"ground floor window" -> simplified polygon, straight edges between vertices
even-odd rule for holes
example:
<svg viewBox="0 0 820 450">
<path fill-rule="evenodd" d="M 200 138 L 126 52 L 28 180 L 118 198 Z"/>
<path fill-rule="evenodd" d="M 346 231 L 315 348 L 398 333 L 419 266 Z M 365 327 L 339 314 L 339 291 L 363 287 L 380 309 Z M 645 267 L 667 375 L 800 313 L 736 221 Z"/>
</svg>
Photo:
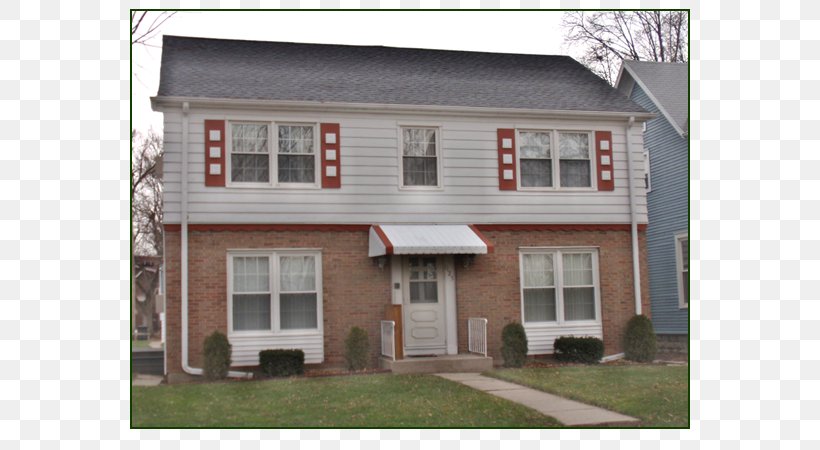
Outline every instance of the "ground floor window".
<svg viewBox="0 0 820 450">
<path fill-rule="evenodd" d="M 230 332 L 275 332 L 297 330 L 318 330 L 321 322 L 321 254 L 317 251 L 269 250 L 228 252 L 228 323 Z"/>
<path fill-rule="evenodd" d="M 533 248 L 520 250 L 522 318 L 524 323 L 534 323 L 557 324 L 600 321 L 600 309 L 598 275 L 598 254 L 596 249 L 554 248 Z"/>
</svg>

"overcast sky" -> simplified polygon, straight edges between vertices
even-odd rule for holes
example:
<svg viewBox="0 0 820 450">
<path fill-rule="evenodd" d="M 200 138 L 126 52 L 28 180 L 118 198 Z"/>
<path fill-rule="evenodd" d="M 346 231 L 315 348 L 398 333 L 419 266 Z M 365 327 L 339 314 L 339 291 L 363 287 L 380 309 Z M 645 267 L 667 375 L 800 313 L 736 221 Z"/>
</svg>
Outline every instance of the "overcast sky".
<svg viewBox="0 0 820 450">
<path fill-rule="evenodd" d="M 153 46 L 135 46 L 133 53 L 133 128 L 143 131 L 151 127 L 158 131 L 162 131 L 162 114 L 151 112 L 149 97 L 156 95 L 159 80 L 162 34 L 189 36 L 253 40 L 385 46 L 537 54 L 569 54 L 564 46 L 560 21 L 562 12 L 541 11 L 411 11 L 391 12 L 369 11 L 252 11 L 229 12 L 180 12 L 163 24 L 160 34 L 149 43 Z"/>
</svg>

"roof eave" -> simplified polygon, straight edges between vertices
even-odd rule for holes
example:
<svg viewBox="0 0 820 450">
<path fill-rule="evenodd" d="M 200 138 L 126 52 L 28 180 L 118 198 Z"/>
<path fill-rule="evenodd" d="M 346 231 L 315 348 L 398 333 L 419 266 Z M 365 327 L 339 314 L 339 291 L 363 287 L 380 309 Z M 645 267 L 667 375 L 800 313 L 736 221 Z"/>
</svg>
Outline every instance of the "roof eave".
<svg viewBox="0 0 820 450">
<path fill-rule="evenodd" d="M 296 111 L 306 111 L 319 109 L 323 111 L 346 112 L 367 112 L 371 111 L 420 114 L 486 116 L 520 116 L 545 118 L 554 117 L 600 118 L 616 119 L 633 117 L 638 120 L 648 120 L 657 116 L 652 112 L 555 110 L 520 108 L 473 107 L 463 106 L 425 105 L 331 102 L 290 101 L 284 100 L 247 99 L 213 98 L 157 95 L 151 98 L 152 110 L 162 112 L 164 107 L 176 107 L 186 102 L 192 107 L 207 107 L 249 109 L 274 109 Z"/>
</svg>

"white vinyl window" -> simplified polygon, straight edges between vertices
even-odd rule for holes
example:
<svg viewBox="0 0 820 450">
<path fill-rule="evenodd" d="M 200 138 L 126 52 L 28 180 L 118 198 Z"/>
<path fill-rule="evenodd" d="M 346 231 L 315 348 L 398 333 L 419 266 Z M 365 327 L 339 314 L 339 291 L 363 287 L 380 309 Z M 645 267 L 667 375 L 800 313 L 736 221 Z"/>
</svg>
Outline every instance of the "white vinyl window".
<svg viewBox="0 0 820 450">
<path fill-rule="evenodd" d="M 592 170 L 590 144 L 590 133 L 559 132 L 559 146 L 560 160 L 559 164 L 560 182 L 560 187 L 591 187 L 592 183 L 591 168 Z"/>
<path fill-rule="evenodd" d="M 595 182 L 591 143 L 591 133 L 584 131 L 579 132 L 569 131 L 526 131 L 522 130 L 518 132 L 517 148 L 517 156 L 519 171 L 519 189 L 574 189 L 593 188 Z"/>
<path fill-rule="evenodd" d="M 316 163 L 314 139 L 314 126 L 278 125 L 278 182 L 283 183 L 315 183 L 316 171 Z"/>
<path fill-rule="evenodd" d="M 430 187 L 434 188 L 440 186 L 440 158 L 438 146 L 438 128 L 408 128 L 401 128 L 401 154 L 402 176 L 402 187 Z"/>
<path fill-rule="evenodd" d="M 552 183 L 551 134 L 547 132 L 521 132 L 519 135 L 520 143 L 519 147 L 520 157 L 520 182 L 522 187 L 551 187 Z"/>
<path fill-rule="evenodd" d="M 679 303 L 679 308 L 688 308 L 689 304 L 689 248 L 688 233 L 682 233 L 675 236 L 675 248 L 677 272 L 677 279 Z"/>
<path fill-rule="evenodd" d="M 228 144 L 229 186 L 284 187 L 317 187 L 318 153 L 316 149 L 315 125 L 295 125 L 270 123 L 230 122 L 230 137 Z"/>
<path fill-rule="evenodd" d="M 235 256 L 233 260 L 232 286 L 233 290 L 231 297 L 233 308 L 233 317 L 232 326 L 234 331 L 259 330 L 271 330 L 270 320 L 271 314 L 271 297 L 272 289 L 270 281 L 270 256 Z"/>
<path fill-rule="evenodd" d="M 231 182 L 268 183 L 270 170 L 269 129 L 267 124 L 241 123 L 233 123 L 231 127 L 231 156 L 230 160 L 231 170 Z"/>
<path fill-rule="evenodd" d="M 524 323 L 541 323 L 562 324 L 574 322 L 600 322 L 600 312 L 597 269 L 597 251 L 585 249 L 529 249 L 521 251 L 521 273 L 522 317 Z"/>
<path fill-rule="evenodd" d="M 279 256 L 280 278 L 280 289 L 279 293 L 280 305 L 280 319 L 281 329 L 317 329 L 317 305 L 318 293 L 316 289 L 316 256 Z"/>
<path fill-rule="evenodd" d="M 295 330 L 314 331 L 321 329 L 321 254 L 317 251 L 261 251 L 231 252 L 228 256 L 229 329 L 231 333 L 243 332 L 272 333 Z"/>
</svg>

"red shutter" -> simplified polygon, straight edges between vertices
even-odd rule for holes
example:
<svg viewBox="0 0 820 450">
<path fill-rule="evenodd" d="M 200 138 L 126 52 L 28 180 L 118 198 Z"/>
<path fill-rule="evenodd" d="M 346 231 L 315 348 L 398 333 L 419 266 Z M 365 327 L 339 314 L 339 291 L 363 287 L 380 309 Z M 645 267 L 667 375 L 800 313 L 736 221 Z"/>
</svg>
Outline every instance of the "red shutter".
<svg viewBox="0 0 820 450">
<path fill-rule="evenodd" d="M 595 141 L 597 156 L 598 178 L 598 191 L 614 191 L 614 164 L 612 146 L 612 133 L 608 131 L 595 131 Z"/>
<path fill-rule="evenodd" d="M 225 186 L 225 144 L 226 140 L 225 131 L 225 120 L 205 120 L 204 128 L 205 134 L 205 186 Z"/>
<path fill-rule="evenodd" d="M 515 137 L 515 129 L 497 129 L 497 136 L 498 158 L 499 180 L 499 190 L 517 190 L 516 176 Z"/>
<path fill-rule="evenodd" d="M 341 188 L 341 173 L 340 169 L 341 165 L 340 142 L 340 125 L 337 123 L 325 123 L 320 124 L 321 144 L 321 156 L 322 188 Z"/>
</svg>

